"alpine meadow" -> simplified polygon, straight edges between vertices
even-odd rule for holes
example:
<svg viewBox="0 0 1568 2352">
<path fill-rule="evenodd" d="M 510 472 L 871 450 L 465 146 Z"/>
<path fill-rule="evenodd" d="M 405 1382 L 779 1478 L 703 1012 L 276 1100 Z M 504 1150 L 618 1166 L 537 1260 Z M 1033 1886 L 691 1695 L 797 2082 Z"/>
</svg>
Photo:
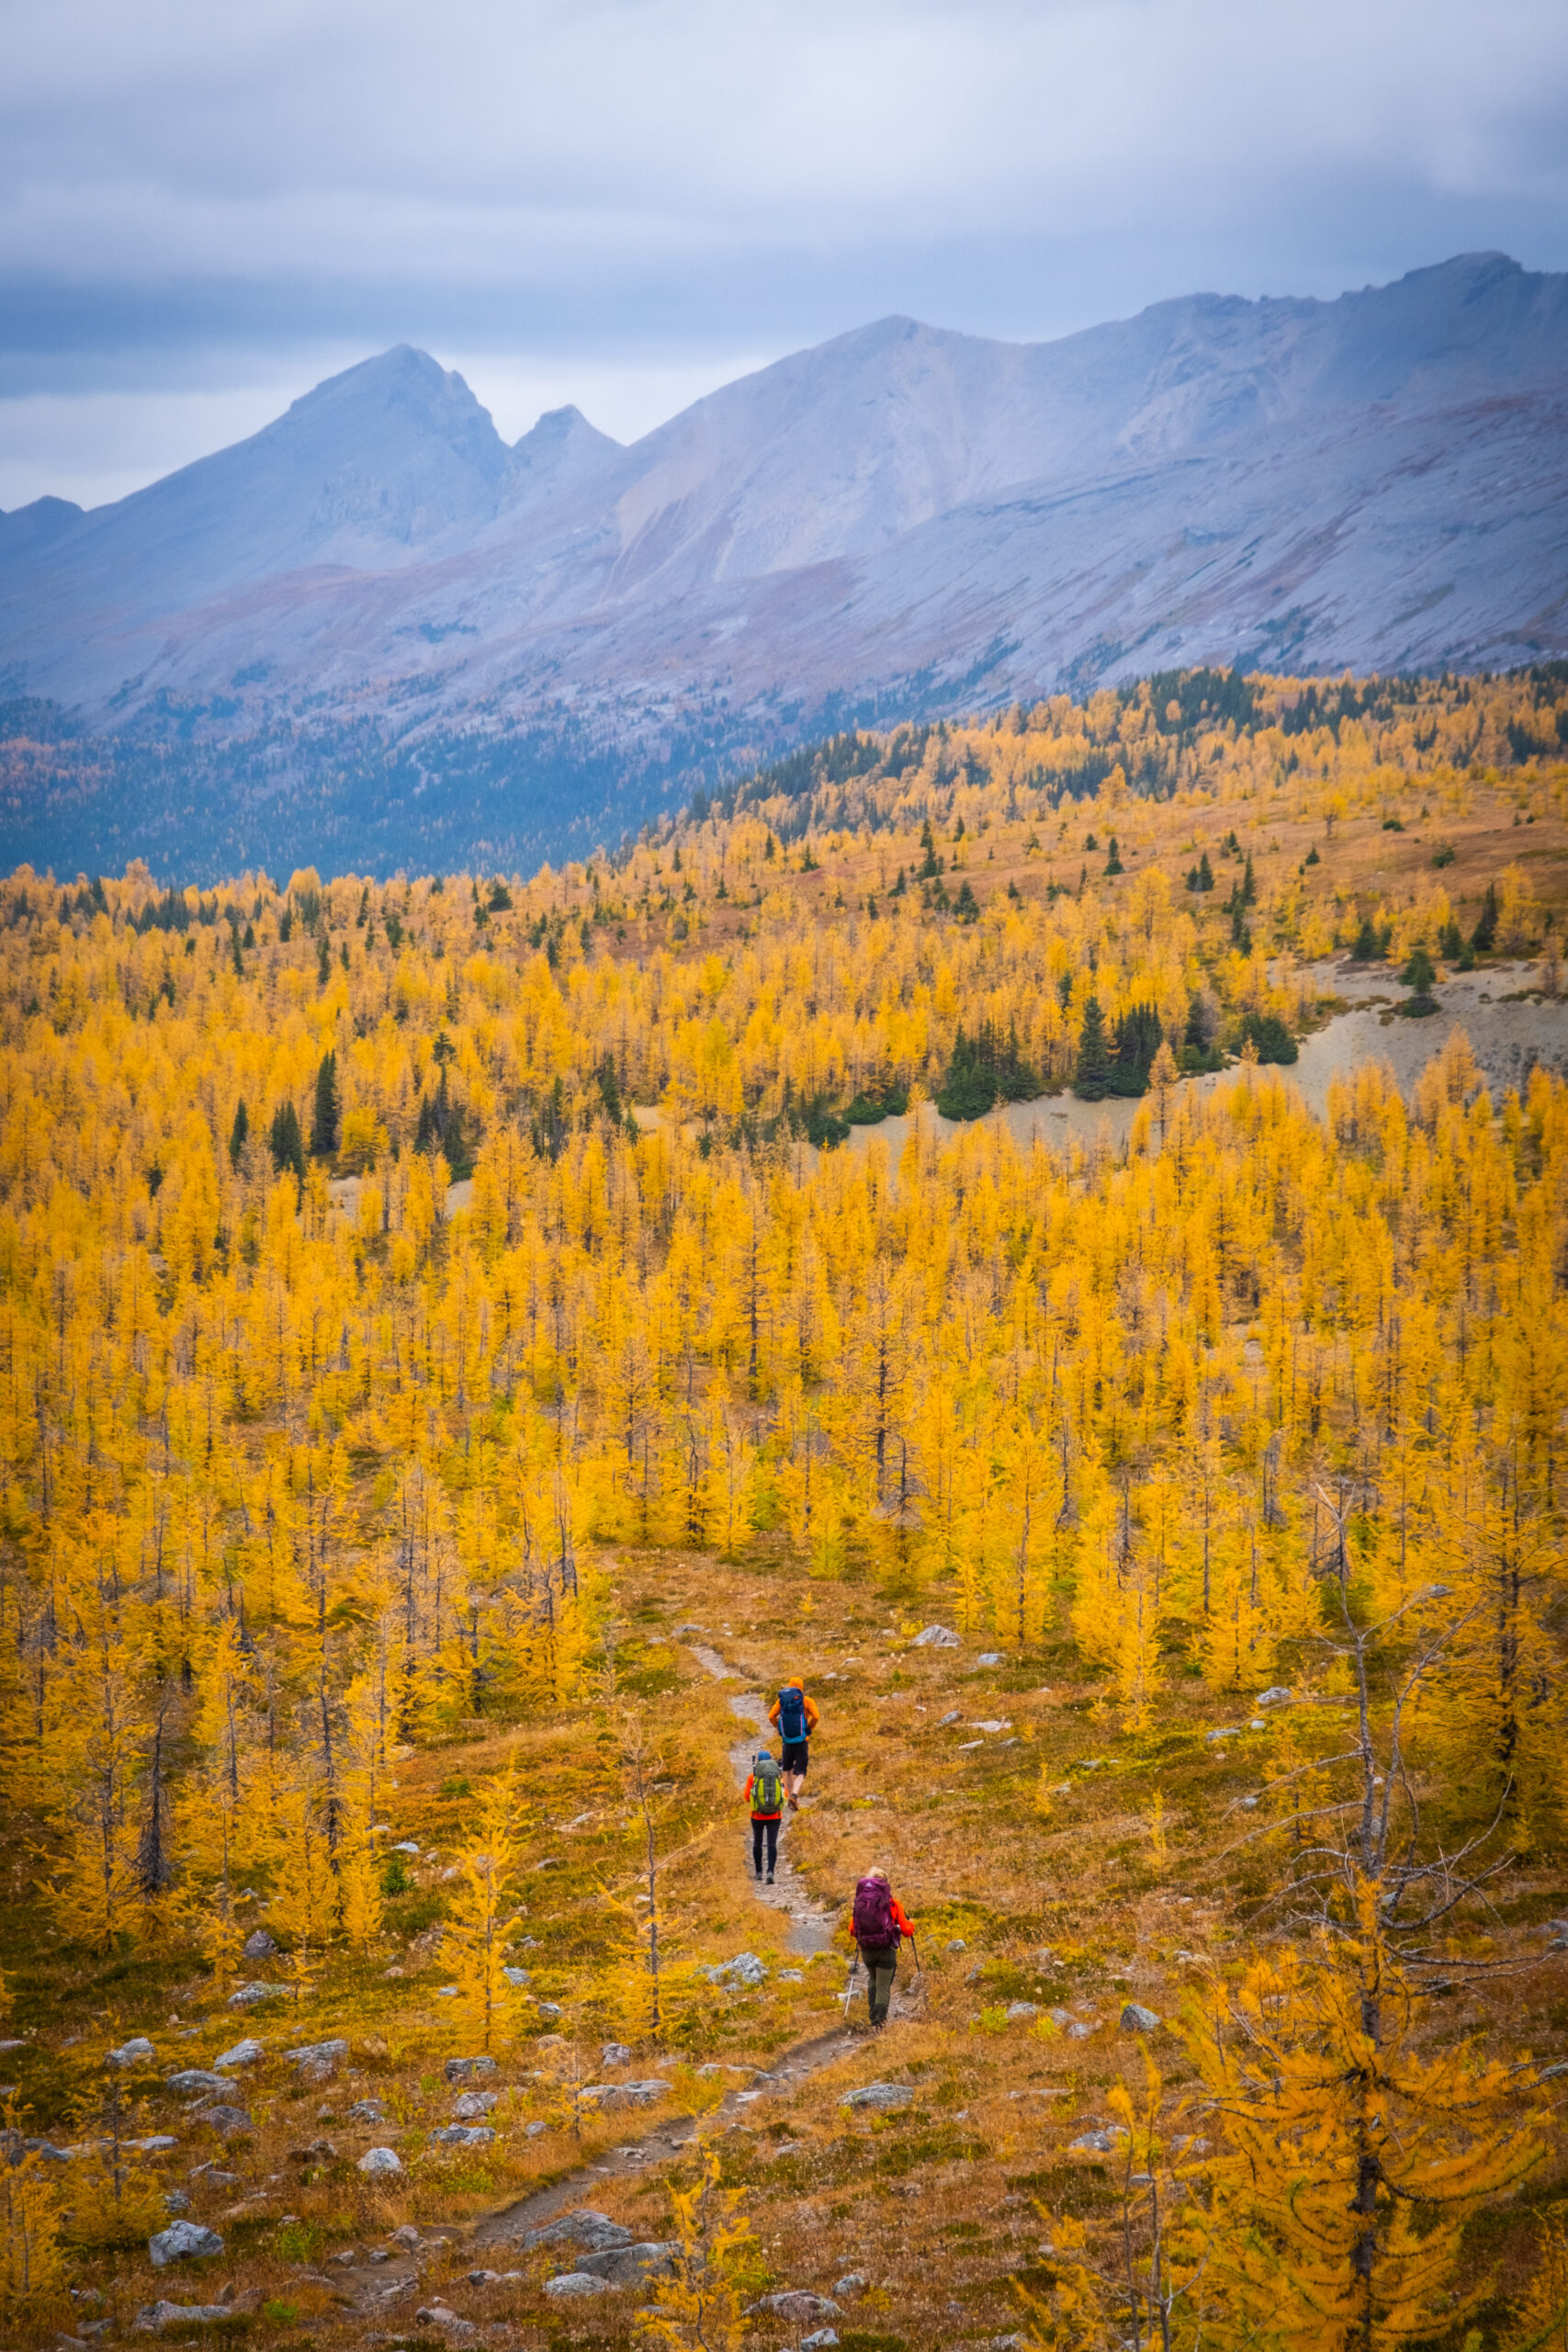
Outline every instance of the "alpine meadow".
<svg viewBox="0 0 1568 2352">
<path fill-rule="evenodd" d="M 1568 664 L 1497 673 L 1335 680 L 1194 668 L 987 716 L 840 732 L 560 870 L 378 878 L 248 873 L 209 888 L 19 869 L 0 884 L 0 2343 L 21 2349 L 152 2335 L 280 2352 L 438 2345 L 906 2352 L 963 2345 L 1237 2352 L 1538 2352 L 1568 2346 L 1568 1781 L 1563 1670 L 1568 1628 Z M 862 1891 L 879 1871 L 913 1935 L 881 2027 Z M 787 1793 L 755 1768 L 778 1723 Z M 44 751 L 7 739 L 8 789 Z"/>
</svg>

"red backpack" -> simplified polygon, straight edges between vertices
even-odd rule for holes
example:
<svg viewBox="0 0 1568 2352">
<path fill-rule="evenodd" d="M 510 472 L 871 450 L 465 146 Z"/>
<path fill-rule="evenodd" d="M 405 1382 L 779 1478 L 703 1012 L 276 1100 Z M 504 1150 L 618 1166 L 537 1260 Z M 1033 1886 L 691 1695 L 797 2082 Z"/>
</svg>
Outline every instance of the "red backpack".
<svg viewBox="0 0 1568 2352">
<path fill-rule="evenodd" d="M 899 1935 L 893 1917 L 893 1898 L 886 1880 L 870 1875 L 858 1881 L 853 1899 L 852 1926 L 855 1941 L 866 1951 L 884 1951 L 896 1944 Z"/>
</svg>

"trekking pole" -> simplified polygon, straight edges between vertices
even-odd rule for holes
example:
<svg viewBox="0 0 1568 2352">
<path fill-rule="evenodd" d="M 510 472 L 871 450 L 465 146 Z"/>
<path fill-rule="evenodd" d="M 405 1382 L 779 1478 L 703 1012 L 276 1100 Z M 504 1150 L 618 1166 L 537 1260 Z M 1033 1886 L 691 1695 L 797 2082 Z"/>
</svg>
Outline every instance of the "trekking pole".
<svg viewBox="0 0 1568 2352">
<path fill-rule="evenodd" d="M 847 1984 L 844 1998 L 844 2019 L 847 2025 L 849 2010 L 860 1962 L 860 1952 L 857 1946 Z"/>
</svg>

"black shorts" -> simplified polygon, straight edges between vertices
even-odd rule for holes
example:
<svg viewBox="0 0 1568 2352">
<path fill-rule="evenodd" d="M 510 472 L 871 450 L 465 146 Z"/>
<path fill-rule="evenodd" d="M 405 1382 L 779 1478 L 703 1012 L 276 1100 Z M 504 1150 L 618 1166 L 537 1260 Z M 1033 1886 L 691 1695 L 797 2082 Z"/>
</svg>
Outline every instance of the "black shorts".
<svg viewBox="0 0 1568 2352">
<path fill-rule="evenodd" d="M 808 1740 L 804 1739 L 797 1741 L 784 1741 L 781 1760 L 781 1770 L 805 1776 L 808 1767 Z"/>
</svg>

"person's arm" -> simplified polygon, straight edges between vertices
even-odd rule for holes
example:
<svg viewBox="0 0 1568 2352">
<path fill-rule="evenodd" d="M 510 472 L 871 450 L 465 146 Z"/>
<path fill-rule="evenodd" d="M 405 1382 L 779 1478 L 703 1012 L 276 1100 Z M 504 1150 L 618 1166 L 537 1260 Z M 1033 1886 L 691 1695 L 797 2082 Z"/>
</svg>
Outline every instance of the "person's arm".
<svg viewBox="0 0 1568 2352">
<path fill-rule="evenodd" d="M 807 1695 L 804 1701 L 806 1723 L 808 1736 L 815 1732 L 820 1720 L 819 1711 L 814 1701 Z"/>
<path fill-rule="evenodd" d="M 779 1721 L 780 1713 L 780 1702 L 776 1697 L 768 1712 L 768 1721 L 776 1726 Z"/>
<path fill-rule="evenodd" d="M 750 1802 L 755 1786 L 755 1774 L 749 1777 L 743 1793 L 743 1802 Z"/>
<path fill-rule="evenodd" d="M 900 1904 L 894 1897 L 891 1906 L 892 1917 L 901 1935 L 912 1939 L 915 1932 L 913 1924 L 904 1911 Z"/>
</svg>

